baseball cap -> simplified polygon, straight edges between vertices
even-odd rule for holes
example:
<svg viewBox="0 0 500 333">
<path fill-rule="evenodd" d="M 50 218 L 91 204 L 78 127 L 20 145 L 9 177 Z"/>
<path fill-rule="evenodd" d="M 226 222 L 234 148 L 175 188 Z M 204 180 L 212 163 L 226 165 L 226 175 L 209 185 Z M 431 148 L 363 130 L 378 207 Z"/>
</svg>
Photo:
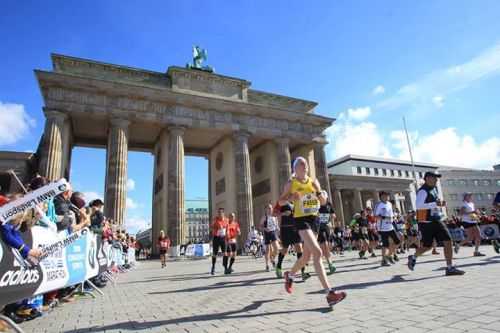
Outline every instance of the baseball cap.
<svg viewBox="0 0 500 333">
<path fill-rule="evenodd" d="M 434 177 L 439 178 L 443 175 L 440 174 L 436 171 L 426 171 L 424 175 L 424 179 L 428 177 Z"/>
</svg>

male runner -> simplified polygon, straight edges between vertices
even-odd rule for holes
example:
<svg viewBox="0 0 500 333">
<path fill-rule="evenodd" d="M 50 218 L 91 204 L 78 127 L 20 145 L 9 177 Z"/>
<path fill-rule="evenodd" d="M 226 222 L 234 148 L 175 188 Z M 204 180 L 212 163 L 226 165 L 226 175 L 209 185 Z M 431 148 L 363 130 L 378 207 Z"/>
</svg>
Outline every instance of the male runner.
<svg viewBox="0 0 500 333">
<path fill-rule="evenodd" d="M 434 239 L 438 242 L 443 242 L 444 246 L 444 252 L 447 265 L 446 276 L 457 275 L 462 275 L 466 273 L 452 265 L 453 257 L 453 253 L 451 237 L 447 228 L 443 221 L 443 214 L 441 209 L 446 203 L 440 199 L 436 185 L 438 179 L 441 175 L 434 172 L 425 172 L 424 177 L 425 183 L 421 186 L 417 192 L 416 204 L 417 210 L 417 218 L 422 236 L 421 246 L 416 251 L 414 255 L 408 256 L 408 266 L 410 270 L 414 270 L 417 258 L 432 248 Z"/>
<path fill-rule="evenodd" d="M 227 219 L 225 216 L 224 208 L 218 208 L 218 214 L 215 219 L 212 225 L 212 234 L 213 238 L 212 245 L 213 248 L 212 261 L 211 275 L 215 275 L 215 269 L 216 259 L 219 251 L 224 252 L 225 250 L 226 231 L 227 223 Z"/>
<path fill-rule="evenodd" d="M 295 225 L 293 217 L 293 205 L 287 201 L 286 205 L 280 206 L 280 233 L 281 243 L 282 247 L 278 255 L 278 261 L 276 267 L 276 275 L 278 278 L 282 278 L 282 263 L 287 253 L 290 246 L 293 245 L 295 251 L 297 255 L 297 259 L 301 258 L 303 250 L 301 240 Z M 301 271 L 302 275 L 302 279 L 305 281 L 311 275 L 305 272 L 305 267 L 302 267 Z"/>
<path fill-rule="evenodd" d="M 225 254 L 223 258 L 223 265 L 225 269 L 224 274 L 231 274 L 233 271 L 232 267 L 234 263 L 237 252 L 237 237 L 241 235 L 239 223 L 235 219 L 235 213 L 230 213 L 226 229 L 226 239 Z M 228 259 L 230 256 L 229 267 L 228 264 Z"/>
<path fill-rule="evenodd" d="M 334 221 L 336 217 L 331 203 L 328 201 L 325 205 L 321 205 L 319 211 L 318 219 L 319 223 L 318 232 L 318 241 L 322 250 L 323 255 L 327 262 L 329 271 L 329 274 L 333 274 L 336 269 L 331 260 L 331 245 L 330 241 L 331 235 L 331 226 L 333 226 Z"/>
</svg>

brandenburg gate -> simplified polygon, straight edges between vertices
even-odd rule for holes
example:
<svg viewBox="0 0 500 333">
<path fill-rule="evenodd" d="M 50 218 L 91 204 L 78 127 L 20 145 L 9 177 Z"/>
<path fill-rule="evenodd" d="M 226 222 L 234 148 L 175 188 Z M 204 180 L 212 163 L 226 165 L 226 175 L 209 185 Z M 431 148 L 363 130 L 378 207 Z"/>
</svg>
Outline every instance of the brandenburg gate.
<svg viewBox="0 0 500 333">
<path fill-rule="evenodd" d="M 175 245 L 183 243 L 186 236 L 184 210 L 184 155 L 202 156 L 209 160 L 209 195 L 211 215 L 221 206 L 228 212 L 235 212 L 241 225 L 244 239 L 250 228 L 263 215 L 264 204 L 276 201 L 291 172 L 291 160 L 300 154 L 310 161 L 311 176 L 318 178 L 323 188 L 330 192 L 324 148 L 326 141 L 323 133 L 335 120 L 313 113 L 317 103 L 251 89 L 249 81 L 200 70 L 173 66 L 163 73 L 60 55 L 52 55 L 53 70 L 35 70 L 44 102 L 45 128 L 37 153 L 39 173 L 51 179 L 69 178 L 72 147 L 79 146 L 106 148 L 105 215 L 123 225 L 125 218 L 127 170 L 127 154 L 130 149 L 154 154 L 154 176 L 152 217 L 153 241 L 157 238 L 160 230 L 165 230 Z"/>
</svg>

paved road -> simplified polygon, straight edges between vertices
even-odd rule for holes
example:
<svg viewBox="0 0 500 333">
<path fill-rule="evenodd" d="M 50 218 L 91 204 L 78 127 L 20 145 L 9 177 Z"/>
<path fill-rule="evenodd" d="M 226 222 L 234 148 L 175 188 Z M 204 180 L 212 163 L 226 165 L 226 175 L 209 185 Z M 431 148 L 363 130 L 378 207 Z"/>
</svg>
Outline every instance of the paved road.
<svg viewBox="0 0 500 333">
<path fill-rule="evenodd" d="M 288 295 L 284 290 L 282 281 L 263 271 L 263 261 L 245 257 L 239 258 L 234 267 L 237 272 L 229 276 L 218 274 L 213 277 L 208 275 L 209 259 L 171 262 L 165 269 L 160 269 L 157 261 L 143 262 L 133 271 L 120 275 L 117 286 L 104 288 L 105 296 L 97 299 L 83 298 L 55 309 L 45 317 L 21 325 L 26 332 L 188 332 L 371 332 L 485 332 L 500 331 L 500 256 L 495 254 L 489 246 L 482 249 L 488 256 L 474 259 L 471 248 L 463 248 L 456 261 L 457 265 L 468 272 L 463 277 L 445 277 L 442 256 L 429 255 L 420 259 L 414 272 L 409 272 L 405 265 L 406 259 L 389 268 L 380 268 L 378 259 L 358 260 L 354 252 L 337 258 L 338 272 L 328 278 L 340 289 L 348 292 L 348 298 L 337 306 L 333 312 L 329 312 L 317 278 L 313 277 L 305 283 L 296 283 L 294 294 Z M 290 267 L 293 257 L 285 261 L 284 267 Z"/>
</svg>

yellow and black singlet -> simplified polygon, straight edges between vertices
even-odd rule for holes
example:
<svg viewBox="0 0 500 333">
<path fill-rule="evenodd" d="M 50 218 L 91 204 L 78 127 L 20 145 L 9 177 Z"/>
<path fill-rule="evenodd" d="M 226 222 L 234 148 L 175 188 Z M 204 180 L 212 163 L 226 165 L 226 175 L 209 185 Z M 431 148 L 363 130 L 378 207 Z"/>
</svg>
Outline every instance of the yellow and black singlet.
<svg viewBox="0 0 500 333">
<path fill-rule="evenodd" d="M 294 177 L 291 180 L 290 194 L 297 192 L 301 194 L 301 200 L 293 200 L 294 210 L 294 218 L 298 218 L 308 216 L 317 216 L 320 208 L 320 203 L 316 193 L 317 192 L 314 183 L 313 179 L 309 177 L 305 181 L 301 181 Z"/>
</svg>

